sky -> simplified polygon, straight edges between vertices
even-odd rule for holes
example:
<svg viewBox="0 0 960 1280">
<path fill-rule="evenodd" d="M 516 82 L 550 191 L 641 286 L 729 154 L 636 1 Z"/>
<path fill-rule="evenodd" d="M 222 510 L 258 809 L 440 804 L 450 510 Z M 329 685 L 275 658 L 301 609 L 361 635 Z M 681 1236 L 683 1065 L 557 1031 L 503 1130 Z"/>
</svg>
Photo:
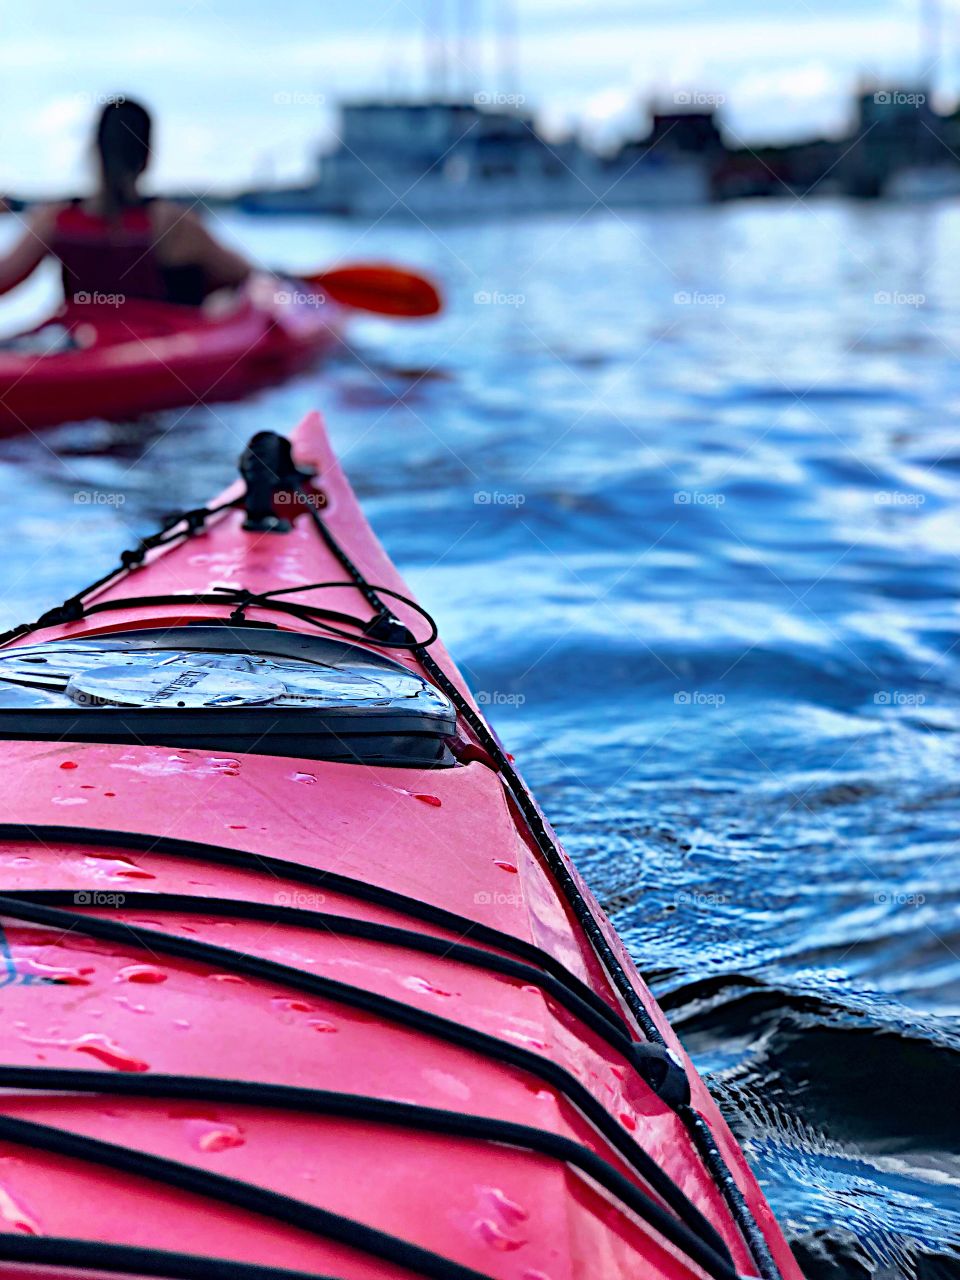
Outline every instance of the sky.
<svg viewBox="0 0 960 1280">
<path fill-rule="evenodd" d="M 518 94 L 552 135 L 577 127 L 603 142 L 643 128 L 651 100 L 672 106 L 676 94 L 697 93 L 716 98 L 730 138 L 755 144 L 847 129 L 851 93 L 858 82 L 915 84 L 931 48 L 937 50 L 930 80 L 946 101 L 960 84 L 960 0 L 346 0 L 27 0 L 7 0 L 0 10 L 0 189 L 41 195 L 82 190 L 88 173 L 90 124 L 104 98 L 117 94 L 139 97 L 158 117 L 154 185 L 205 191 L 306 176 L 314 153 L 335 141 L 338 100 L 381 93 L 418 95 L 438 83 L 438 30 L 449 32 L 447 89 L 467 94 Z M 940 39 L 924 48 L 920 13 L 938 3 Z"/>
</svg>

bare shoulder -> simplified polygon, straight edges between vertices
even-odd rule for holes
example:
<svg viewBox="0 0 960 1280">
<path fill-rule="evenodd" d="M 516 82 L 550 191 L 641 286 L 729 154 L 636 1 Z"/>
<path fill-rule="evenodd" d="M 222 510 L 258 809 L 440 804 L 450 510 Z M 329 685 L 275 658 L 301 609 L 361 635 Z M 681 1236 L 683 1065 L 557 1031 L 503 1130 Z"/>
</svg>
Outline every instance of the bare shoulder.
<svg viewBox="0 0 960 1280">
<path fill-rule="evenodd" d="M 157 253 L 165 265 L 197 265 L 203 268 L 212 287 L 231 286 L 244 282 L 251 269 L 245 259 L 234 250 L 221 244 L 207 226 L 199 205 L 189 206 L 159 200 L 150 204 Z"/>
<path fill-rule="evenodd" d="M 40 239 L 45 240 L 53 233 L 60 215 L 69 206 L 62 202 L 32 205 L 22 219 L 27 230 Z"/>
<path fill-rule="evenodd" d="M 204 237 L 203 225 L 195 210 L 189 206 L 166 200 L 156 200 L 150 204 L 150 213 L 155 240 L 162 258 L 167 262 L 174 263 L 196 260 L 200 255 L 200 245 Z"/>
<path fill-rule="evenodd" d="M 200 220 L 192 206 L 165 199 L 158 199 L 150 203 L 150 216 L 158 233 L 163 234 L 182 227 L 187 233 L 200 225 Z"/>
</svg>

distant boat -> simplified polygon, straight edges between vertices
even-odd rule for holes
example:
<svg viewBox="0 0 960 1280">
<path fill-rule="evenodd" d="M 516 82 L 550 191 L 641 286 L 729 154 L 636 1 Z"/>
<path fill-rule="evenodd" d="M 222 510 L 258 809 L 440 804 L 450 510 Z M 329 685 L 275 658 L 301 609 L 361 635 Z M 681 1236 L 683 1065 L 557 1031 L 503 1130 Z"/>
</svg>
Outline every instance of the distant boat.
<svg viewBox="0 0 960 1280">
<path fill-rule="evenodd" d="M 235 206 L 245 213 L 269 215 L 330 214 L 347 214 L 350 210 L 329 202 L 318 183 L 285 187 L 264 188 L 241 193 L 234 201 Z"/>
<path fill-rule="evenodd" d="M 573 138 L 551 143 L 540 134 L 531 115 L 514 107 L 494 107 L 469 101 L 409 101 L 371 100 L 342 106 L 338 147 L 320 158 L 317 179 L 313 184 L 246 192 L 237 203 L 247 212 L 266 214 L 339 214 L 352 217 L 425 219 L 512 215 L 534 211 L 582 211 L 595 207 L 633 207 L 704 203 L 710 199 L 710 175 L 702 157 L 658 150 L 645 154 L 633 143 L 614 157 L 602 157 Z"/>
<path fill-rule="evenodd" d="M 884 194 L 888 199 L 902 201 L 932 201 L 960 197 L 960 166 L 947 164 L 905 167 L 893 173 L 884 188 Z"/>
</svg>

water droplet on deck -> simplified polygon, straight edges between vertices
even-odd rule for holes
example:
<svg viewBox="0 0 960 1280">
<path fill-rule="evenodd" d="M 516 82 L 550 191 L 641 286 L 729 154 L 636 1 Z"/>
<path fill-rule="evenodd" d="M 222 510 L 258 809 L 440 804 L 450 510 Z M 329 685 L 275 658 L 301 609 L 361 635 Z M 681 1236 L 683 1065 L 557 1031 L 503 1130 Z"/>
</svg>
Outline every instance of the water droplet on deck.
<svg viewBox="0 0 960 1280">
<path fill-rule="evenodd" d="M 0 1218 L 12 1226 L 14 1230 L 30 1235 L 39 1235 L 43 1233 L 38 1222 L 27 1210 L 19 1199 L 5 1187 L 0 1186 Z"/>
<path fill-rule="evenodd" d="M 628 1131 L 633 1132 L 637 1130 L 637 1122 L 632 1114 L 625 1112 L 621 1112 L 619 1115 L 620 1122 Z"/>
<path fill-rule="evenodd" d="M 320 1033 L 329 1034 L 337 1033 L 338 1029 L 336 1025 L 326 1020 L 320 1019 L 311 1019 L 308 1025 L 314 1030 Z"/>
<path fill-rule="evenodd" d="M 139 871 L 139 865 L 134 860 L 127 856 L 112 852 L 92 850 L 83 854 L 85 861 L 93 863 L 102 862 L 111 862 L 119 864 L 123 868 L 128 868 Z"/>
<path fill-rule="evenodd" d="M 118 1071 L 141 1072 L 149 1070 L 149 1064 L 137 1058 L 105 1035 L 97 1033 L 88 1033 L 73 1040 L 31 1037 L 27 1036 L 23 1037 L 27 1043 L 73 1050 L 85 1053 L 95 1057 L 106 1065 Z"/>
<path fill-rule="evenodd" d="M 438 987 L 421 977 L 412 976 L 402 980 L 402 985 L 408 989 L 425 993 L 437 995 L 443 997 L 451 997 L 453 993 Z"/>
<path fill-rule="evenodd" d="M 146 1014 L 151 1012 L 145 1005 L 132 1002 L 127 996 L 117 996 L 113 998 L 117 1004 L 131 1012 L 141 1014 Z"/>
<path fill-rule="evenodd" d="M 502 1189 L 494 1187 L 483 1188 L 483 1193 L 485 1197 L 500 1217 L 507 1223 L 516 1223 L 527 1220 L 530 1216 L 528 1211 L 521 1205 L 508 1197 Z"/>
<path fill-rule="evenodd" d="M 540 1040 L 511 1029 L 504 1030 L 504 1035 L 521 1044 L 539 1050 L 544 1051 L 549 1047 L 546 1043 Z"/>
<path fill-rule="evenodd" d="M 132 964 L 120 969 L 117 974 L 117 980 L 125 981 L 143 984 L 154 984 L 166 981 L 169 975 L 165 971 L 154 965 L 144 964 Z"/>
<path fill-rule="evenodd" d="M 59 768 L 63 770 L 72 770 L 78 767 L 77 763 L 72 761 L 64 761 L 60 763 Z"/>
<path fill-rule="evenodd" d="M 510 1237 L 504 1232 L 498 1224 L 489 1219 L 480 1219 L 476 1224 L 476 1233 L 486 1244 L 498 1251 L 503 1252 L 515 1251 L 523 1246 L 527 1242 L 522 1239 L 518 1240 Z"/>
<path fill-rule="evenodd" d="M 494 859 L 494 865 L 503 870 L 512 874 L 518 874 L 518 869 L 516 865 L 504 860 Z"/>
<path fill-rule="evenodd" d="M 439 797 L 428 794 L 415 793 L 414 798 L 423 803 L 435 807 L 442 807 L 442 801 Z"/>
<path fill-rule="evenodd" d="M 108 1037 L 100 1034 L 89 1034 L 81 1037 L 70 1046 L 80 1052 L 88 1053 L 115 1070 L 127 1072 L 143 1072 L 149 1070 L 149 1064 L 137 1058 Z"/>
<path fill-rule="evenodd" d="M 76 968 L 50 965 L 29 957 L 13 957 L 14 971 L 23 976 L 38 977 L 59 985 L 91 985 L 87 976 L 95 971 L 92 967 Z"/>
<path fill-rule="evenodd" d="M 291 999 L 284 997 L 272 997 L 272 1003 L 278 1007 L 287 1011 L 296 1012 L 312 1012 L 317 1011 L 317 1006 L 306 1001 L 295 999 Z"/>
<path fill-rule="evenodd" d="M 241 1129 L 232 1123 L 195 1118 L 184 1121 L 191 1144 L 198 1150 L 207 1153 L 214 1153 L 244 1145 L 245 1139 Z"/>
<path fill-rule="evenodd" d="M 315 785 L 317 781 L 315 774 L 300 772 L 296 772 L 288 776 L 292 781 L 306 785 Z"/>
</svg>

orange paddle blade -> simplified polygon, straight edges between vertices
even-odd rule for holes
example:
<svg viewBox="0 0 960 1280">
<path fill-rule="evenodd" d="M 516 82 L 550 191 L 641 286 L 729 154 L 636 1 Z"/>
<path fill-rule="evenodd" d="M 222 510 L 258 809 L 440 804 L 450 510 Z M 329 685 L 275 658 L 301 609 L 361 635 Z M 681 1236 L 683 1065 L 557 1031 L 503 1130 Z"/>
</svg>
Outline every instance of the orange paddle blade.
<svg viewBox="0 0 960 1280">
<path fill-rule="evenodd" d="M 359 265 L 340 268 L 305 277 L 305 282 L 321 289 L 337 302 L 355 308 L 387 315 L 402 316 L 427 316 L 435 314 L 441 310 L 441 298 L 435 286 L 423 276 L 389 266 L 371 265 Z"/>
</svg>

